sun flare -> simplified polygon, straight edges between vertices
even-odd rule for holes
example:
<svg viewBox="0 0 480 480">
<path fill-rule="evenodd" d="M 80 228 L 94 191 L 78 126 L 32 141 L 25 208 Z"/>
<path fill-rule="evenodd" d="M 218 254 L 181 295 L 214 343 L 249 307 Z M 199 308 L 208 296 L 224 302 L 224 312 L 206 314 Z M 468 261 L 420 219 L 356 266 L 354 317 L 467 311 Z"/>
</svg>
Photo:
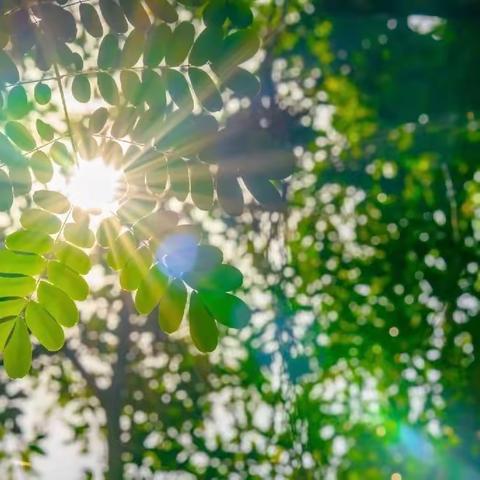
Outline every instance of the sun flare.
<svg viewBox="0 0 480 480">
<path fill-rule="evenodd" d="M 108 165 L 101 159 L 95 159 L 91 161 L 81 161 L 72 176 L 67 186 L 67 193 L 72 204 L 86 210 L 96 210 L 105 213 L 113 211 L 117 205 L 121 172 Z"/>
</svg>

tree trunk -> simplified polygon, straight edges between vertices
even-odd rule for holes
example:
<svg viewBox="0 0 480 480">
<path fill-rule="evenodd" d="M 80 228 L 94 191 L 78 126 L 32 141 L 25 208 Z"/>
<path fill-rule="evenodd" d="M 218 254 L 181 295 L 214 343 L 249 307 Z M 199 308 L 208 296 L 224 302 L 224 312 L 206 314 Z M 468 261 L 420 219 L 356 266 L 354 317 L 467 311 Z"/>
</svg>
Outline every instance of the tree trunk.
<svg viewBox="0 0 480 480">
<path fill-rule="evenodd" d="M 123 477 L 123 462 L 122 457 L 123 449 L 120 437 L 121 433 L 120 424 L 120 417 L 121 411 L 113 405 L 106 407 L 106 415 L 107 419 L 106 426 L 108 457 L 106 479 L 111 480 L 121 480 Z"/>
</svg>

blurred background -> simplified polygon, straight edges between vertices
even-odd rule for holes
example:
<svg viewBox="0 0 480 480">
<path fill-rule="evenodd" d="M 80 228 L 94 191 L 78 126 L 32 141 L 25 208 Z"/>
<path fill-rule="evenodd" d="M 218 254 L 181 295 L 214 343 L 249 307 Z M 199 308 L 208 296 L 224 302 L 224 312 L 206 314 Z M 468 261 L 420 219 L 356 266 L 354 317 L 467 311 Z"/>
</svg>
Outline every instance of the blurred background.
<svg viewBox="0 0 480 480">
<path fill-rule="evenodd" d="M 154 318 L 134 316 L 129 297 L 121 293 L 116 276 L 100 266 L 89 277 L 94 294 L 81 306 L 82 322 L 70 332 L 67 346 L 55 356 L 39 350 L 34 357 L 34 377 L 11 382 L 0 370 L 0 478 L 101 479 L 107 469 L 126 479 L 417 479 L 480 480 L 480 302 L 480 166 L 479 159 L 480 61 L 480 3 L 473 0 L 382 1 L 378 0 L 258 0 L 251 3 L 264 47 L 246 67 L 262 79 L 261 93 L 253 100 L 231 100 L 226 113 L 240 134 L 230 147 L 251 160 L 261 162 L 272 148 L 296 155 L 297 168 L 283 187 L 289 205 L 284 213 L 267 213 L 251 202 L 242 216 L 232 219 L 216 208 L 207 214 L 187 204 L 182 212 L 202 224 L 210 239 L 246 275 L 243 296 L 255 311 L 251 325 L 240 331 L 224 329 L 220 346 L 211 356 L 199 355 L 183 328 L 171 338 L 161 332 Z M 2 213 L 1 227 L 8 230 L 13 219 Z"/>
</svg>

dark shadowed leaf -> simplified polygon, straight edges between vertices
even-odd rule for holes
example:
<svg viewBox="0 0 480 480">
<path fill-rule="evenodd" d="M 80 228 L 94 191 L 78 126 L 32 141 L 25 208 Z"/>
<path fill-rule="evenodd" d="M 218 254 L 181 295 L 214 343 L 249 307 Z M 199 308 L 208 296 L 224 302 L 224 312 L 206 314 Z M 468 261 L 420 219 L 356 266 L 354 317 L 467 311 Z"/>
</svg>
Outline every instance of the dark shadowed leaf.
<svg viewBox="0 0 480 480">
<path fill-rule="evenodd" d="M 149 30 L 145 44 L 144 55 L 144 64 L 153 67 L 158 66 L 164 57 L 170 41 L 172 33 L 169 26 L 162 23 L 161 24 L 155 25 Z"/>
<path fill-rule="evenodd" d="M 190 182 L 190 190 L 192 199 L 197 207 L 203 210 L 208 210 L 212 207 L 214 192 L 212 175 L 208 165 L 200 162 L 189 162 Z"/>
<path fill-rule="evenodd" d="M 173 100 L 178 107 L 183 110 L 189 111 L 193 110 L 194 105 L 189 85 L 185 78 L 183 74 L 177 71 L 172 69 L 168 69 L 165 73 L 167 81 L 168 90 Z"/>
<path fill-rule="evenodd" d="M 199 101 L 205 109 L 211 112 L 217 112 L 223 108 L 223 103 L 221 95 L 212 79 L 206 72 L 201 69 L 191 67 L 188 71 L 191 83 L 194 91 Z"/>
<path fill-rule="evenodd" d="M 87 75 L 76 75 L 72 83 L 72 93 L 75 99 L 80 102 L 85 103 L 89 101 L 91 96 L 91 89 L 90 82 Z"/>
<path fill-rule="evenodd" d="M 184 62 L 188 55 L 193 43 L 195 32 L 193 25 L 189 22 L 183 21 L 174 30 L 171 36 L 168 47 L 165 53 L 165 59 L 168 66 L 179 66 Z"/>
<path fill-rule="evenodd" d="M 222 29 L 215 27 L 208 27 L 202 31 L 195 41 L 189 56 L 189 61 L 191 65 L 200 66 L 204 65 L 209 61 L 213 61 L 218 58 L 219 53 L 221 49 L 223 38 L 223 33 Z"/>
<path fill-rule="evenodd" d="M 99 4 L 101 12 L 106 22 L 113 32 L 118 33 L 124 33 L 128 30 L 128 25 L 123 12 L 122 8 L 113 0 L 100 0 Z"/>
<path fill-rule="evenodd" d="M 40 82 L 35 85 L 34 91 L 34 95 L 35 99 L 40 105 L 44 105 L 50 102 L 51 96 L 51 89 L 47 84 Z"/>
<path fill-rule="evenodd" d="M 243 211 L 244 205 L 243 193 L 236 177 L 228 172 L 223 167 L 219 167 L 218 169 L 216 182 L 217 194 L 219 202 L 224 211 L 230 215 L 234 216 L 241 215 Z"/>
<path fill-rule="evenodd" d="M 164 21 L 165 22 L 170 23 L 177 22 L 178 16 L 176 8 L 170 4 L 169 0 L 146 0 L 146 3 L 151 11 L 155 17 Z"/>
<path fill-rule="evenodd" d="M 81 3 L 79 9 L 81 21 L 84 27 L 89 34 L 97 38 L 101 38 L 103 34 L 103 27 L 99 17 L 96 9 L 91 5 L 87 3 Z"/>
<path fill-rule="evenodd" d="M 118 104 L 119 100 L 119 94 L 118 89 L 115 82 L 113 78 L 110 74 L 103 72 L 97 73 L 97 82 L 100 94 L 107 103 L 114 105 Z"/>
</svg>

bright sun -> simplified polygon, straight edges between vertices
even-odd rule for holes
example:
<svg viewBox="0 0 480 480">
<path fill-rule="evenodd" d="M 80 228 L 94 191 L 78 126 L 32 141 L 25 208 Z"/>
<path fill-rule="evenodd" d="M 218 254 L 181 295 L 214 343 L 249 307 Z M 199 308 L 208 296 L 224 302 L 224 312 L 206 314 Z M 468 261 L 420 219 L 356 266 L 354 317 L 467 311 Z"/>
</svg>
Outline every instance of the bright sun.
<svg viewBox="0 0 480 480">
<path fill-rule="evenodd" d="M 101 159 L 96 159 L 89 161 L 81 160 L 66 187 L 68 196 L 72 204 L 86 210 L 97 210 L 104 213 L 113 211 L 116 205 L 120 179 L 121 175 L 119 171 L 109 166 Z"/>
</svg>

